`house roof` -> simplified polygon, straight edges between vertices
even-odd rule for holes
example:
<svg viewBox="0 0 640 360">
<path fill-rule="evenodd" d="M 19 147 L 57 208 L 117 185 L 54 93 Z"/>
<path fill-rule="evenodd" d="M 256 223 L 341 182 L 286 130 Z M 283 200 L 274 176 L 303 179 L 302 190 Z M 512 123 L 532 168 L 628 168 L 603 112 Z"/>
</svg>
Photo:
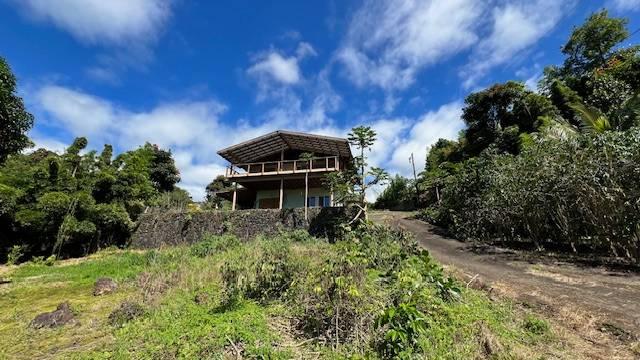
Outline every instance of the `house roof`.
<svg viewBox="0 0 640 360">
<path fill-rule="evenodd" d="M 218 154 L 230 162 L 235 164 L 255 162 L 264 157 L 278 153 L 283 150 L 298 150 L 326 154 L 331 154 L 343 157 L 352 157 L 348 141 L 348 139 L 333 137 L 289 131 L 279 130 L 226 148 L 218 151 Z"/>
</svg>

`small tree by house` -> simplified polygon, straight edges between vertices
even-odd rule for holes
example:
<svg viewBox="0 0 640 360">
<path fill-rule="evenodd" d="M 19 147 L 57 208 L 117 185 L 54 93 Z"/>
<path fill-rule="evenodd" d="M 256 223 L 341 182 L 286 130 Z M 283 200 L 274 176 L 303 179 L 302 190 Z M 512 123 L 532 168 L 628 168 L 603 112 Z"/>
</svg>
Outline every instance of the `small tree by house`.
<svg viewBox="0 0 640 360">
<path fill-rule="evenodd" d="M 336 201 L 347 206 L 355 206 L 359 210 L 353 221 L 357 220 L 363 216 L 366 221 L 368 218 L 368 203 L 366 199 L 366 191 L 372 186 L 385 183 L 389 179 L 389 175 L 384 169 L 377 167 L 369 167 L 367 160 L 367 154 L 371 149 L 376 140 L 376 134 L 374 130 L 366 126 L 359 126 L 352 129 L 348 136 L 349 143 L 356 148 L 360 155 L 354 156 L 354 161 L 351 167 L 341 172 L 328 174 L 325 180 L 334 193 Z"/>
</svg>

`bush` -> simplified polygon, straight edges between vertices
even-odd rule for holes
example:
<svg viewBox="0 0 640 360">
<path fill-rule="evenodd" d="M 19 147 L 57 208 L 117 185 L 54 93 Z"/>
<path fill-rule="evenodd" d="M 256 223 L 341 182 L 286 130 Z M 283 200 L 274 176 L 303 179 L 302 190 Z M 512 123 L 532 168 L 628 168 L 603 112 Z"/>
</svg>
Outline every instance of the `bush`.
<svg viewBox="0 0 640 360">
<path fill-rule="evenodd" d="M 207 257 L 222 252 L 240 245 L 240 240 L 234 235 L 230 234 L 218 235 L 220 236 L 212 235 L 205 235 L 201 241 L 193 245 L 190 250 L 191 255 L 198 257 Z"/>
<path fill-rule="evenodd" d="M 425 333 L 428 325 L 426 319 L 426 315 L 416 308 L 416 304 L 407 303 L 403 303 L 396 306 L 387 308 L 383 313 L 376 321 L 376 328 L 383 328 L 383 337 L 378 342 L 377 349 L 382 358 L 406 358 L 412 355 L 417 344 L 420 336 Z"/>
<path fill-rule="evenodd" d="M 356 244 L 363 257 L 366 259 L 368 267 L 380 269 L 386 271 L 390 271 L 396 268 L 401 261 L 410 255 L 418 253 L 418 247 L 414 237 L 409 233 L 399 230 L 392 229 L 386 226 L 370 223 L 362 223 L 353 230 L 345 233 L 344 240 Z"/>
<path fill-rule="evenodd" d="M 9 265 L 13 265 L 17 264 L 20 259 L 24 256 L 26 246 L 24 245 L 13 245 L 7 255 L 7 264 Z"/>
<path fill-rule="evenodd" d="M 276 241 L 274 242 L 261 242 L 260 247 L 260 256 L 250 255 L 246 251 L 242 251 L 225 261 L 221 269 L 227 304 L 233 304 L 244 298 L 265 302 L 284 297 L 297 276 L 302 272 L 302 263 L 293 255 L 287 242 Z"/>
<path fill-rule="evenodd" d="M 609 132 L 591 136 L 586 135 L 568 140 L 549 138 L 539 139 L 516 156 L 487 154 L 468 160 L 455 176 L 450 176 L 443 192 L 439 218 L 457 238 L 485 241 L 503 240 L 511 242 L 532 242 L 537 248 L 550 247 L 572 251 L 605 254 L 640 262 L 640 184 L 637 180 L 640 176 L 640 128 L 622 132 Z"/>
<path fill-rule="evenodd" d="M 365 286 L 366 270 L 367 261 L 355 244 L 346 242 L 336 244 L 336 252 L 320 266 L 309 270 L 306 276 L 297 285 L 294 302 L 299 318 L 299 323 L 302 330 L 311 337 L 320 337 L 333 344 L 338 344 L 353 340 L 366 338 L 373 323 L 373 312 L 371 306 L 376 301 Z"/>
</svg>

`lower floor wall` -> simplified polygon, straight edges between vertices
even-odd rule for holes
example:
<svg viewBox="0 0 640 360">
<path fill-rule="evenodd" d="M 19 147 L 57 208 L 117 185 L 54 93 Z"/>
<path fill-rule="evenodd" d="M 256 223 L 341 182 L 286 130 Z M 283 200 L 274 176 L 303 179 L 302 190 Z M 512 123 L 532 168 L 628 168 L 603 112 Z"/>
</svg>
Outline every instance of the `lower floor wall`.
<svg viewBox="0 0 640 360">
<path fill-rule="evenodd" d="M 255 209 L 232 211 L 207 211 L 191 213 L 183 212 L 167 212 L 153 211 L 142 215 L 138 222 L 138 226 L 132 236 L 130 246 L 134 248 L 155 248 L 198 242 L 207 234 L 219 235 L 225 233 L 232 233 L 243 239 L 249 239 L 259 235 L 272 235 L 284 230 L 307 229 L 313 235 L 333 240 L 339 226 L 354 217 L 356 212 L 340 207 L 329 207 L 327 208 L 308 208 L 308 220 L 305 220 L 303 208 L 287 209 Z"/>
<path fill-rule="evenodd" d="M 254 208 L 279 208 L 279 199 L 280 193 L 278 188 L 274 190 L 258 190 L 256 193 L 256 198 Z M 309 188 L 307 196 L 309 207 L 328 207 L 332 206 L 332 198 L 329 190 L 322 188 Z M 304 207 L 305 191 L 304 187 L 297 189 L 283 189 L 283 209 L 289 209 Z"/>
</svg>

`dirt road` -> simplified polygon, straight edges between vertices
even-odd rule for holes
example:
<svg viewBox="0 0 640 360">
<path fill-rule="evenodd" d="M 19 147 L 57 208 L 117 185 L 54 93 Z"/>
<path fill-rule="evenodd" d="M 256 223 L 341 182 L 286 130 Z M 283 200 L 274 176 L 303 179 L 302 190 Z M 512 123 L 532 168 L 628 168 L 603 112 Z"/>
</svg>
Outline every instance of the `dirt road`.
<svg viewBox="0 0 640 360">
<path fill-rule="evenodd" d="M 615 271 L 599 267 L 578 266 L 551 258 L 539 257 L 531 258 L 524 253 L 493 247 L 481 248 L 438 235 L 436 228 L 422 221 L 413 219 L 405 212 L 376 212 L 370 217 L 375 221 L 400 227 L 414 234 L 419 243 L 447 268 L 457 272 L 474 286 L 480 285 L 492 294 L 509 297 L 518 303 L 543 313 L 570 331 L 578 332 L 583 340 L 602 348 L 600 354 L 619 353 L 621 358 L 627 358 L 617 351 L 627 346 L 637 346 L 640 335 L 640 273 Z"/>
</svg>

